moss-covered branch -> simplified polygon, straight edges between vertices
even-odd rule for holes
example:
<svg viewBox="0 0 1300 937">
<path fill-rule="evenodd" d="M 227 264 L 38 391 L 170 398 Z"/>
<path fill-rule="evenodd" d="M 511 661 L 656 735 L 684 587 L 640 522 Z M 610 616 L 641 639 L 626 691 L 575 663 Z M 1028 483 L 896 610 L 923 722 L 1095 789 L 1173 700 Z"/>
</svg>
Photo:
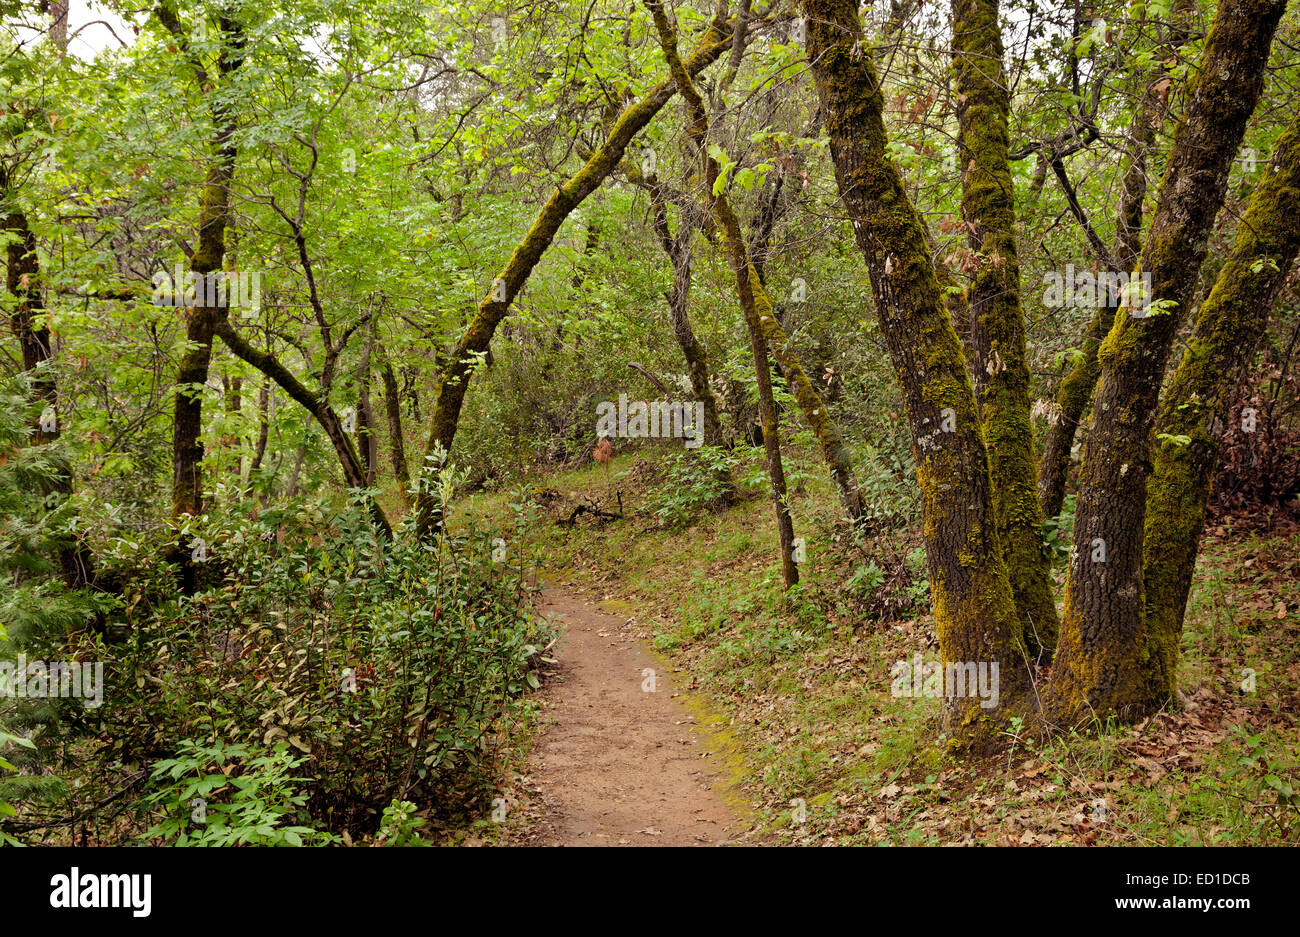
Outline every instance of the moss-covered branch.
<svg viewBox="0 0 1300 937">
<path fill-rule="evenodd" d="M 612 126 L 604 143 L 588 157 L 583 166 L 552 194 L 502 270 L 451 353 L 450 360 L 439 381 L 426 452 L 430 456 L 437 448 L 450 452 L 471 373 L 476 361 L 487 352 L 496 329 L 569 214 L 618 166 L 630 142 L 676 93 L 676 86 L 670 78 L 656 84 L 647 94 L 624 110 Z M 709 24 L 697 48 L 685 66 L 688 74 L 696 74 L 723 55 L 730 47 L 733 35 L 730 24 L 717 16 Z M 438 525 L 432 494 L 421 486 L 416 505 L 416 523 L 422 537 L 431 535 Z"/>
<path fill-rule="evenodd" d="M 774 321 L 770 302 L 754 269 L 737 218 L 719 184 L 720 167 L 707 148 L 709 125 L 704 103 L 678 53 L 676 31 L 669 23 L 661 0 L 644 0 L 652 16 L 671 75 L 683 99 L 689 125 L 688 135 L 703 169 L 704 196 L 718 224 L 723 245 L 737 282 L 737 293 L 750 337 L 755 367 L 766 458 L 777 524 L 783 580 L 787 588 L 798 582 L 798 572 L 794 556 L 793 529 L 780 450 L 778 418 L 771 385 L 767 341 L 761 322 L 764 317 Z M 766 313 L 759 304 L 766 300 Z"/>
</svg>

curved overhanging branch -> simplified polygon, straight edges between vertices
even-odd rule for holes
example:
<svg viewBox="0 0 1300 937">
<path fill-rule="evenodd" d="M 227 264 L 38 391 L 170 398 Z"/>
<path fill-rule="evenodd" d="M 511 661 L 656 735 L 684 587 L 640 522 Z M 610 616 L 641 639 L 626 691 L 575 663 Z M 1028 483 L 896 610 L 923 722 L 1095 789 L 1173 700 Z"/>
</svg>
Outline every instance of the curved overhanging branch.
<svg viewBox="0 0 1300 937">
<path fill-rule="evenodd" d="M 271 379 L 314 417 L 331 442 L 338 457 L 348 488 L 367 490 L 367 472 L 342 421 L 327 400 L 302 384 L 272 353 L 259 351 L 236 331 L 225 314 L 216 319 L 215 332 L 233 353 Z M 372 496 L 367 496 L 367 507 L 378 531 L 386 538 L 392 538 L 391 524 L 382 508 Z"/>
<path fill-rule="evenodd" d="M 450 452 L 474 364 L 486 354 L 497 327 L 506 316 L 513 301 L 552 242 L 566 218 L 617 168 L 633 139 L 677 92 L 676 84 L 669 78 L 656 83 L 642 98 L 627 107 L 611 127 L 605 142 L 590 155 L 581 168 L 552 194 L 498 276 L 450 355 L 450 359 L 439 380 L 425 455 L 426 460 L 438 451 Z M 732 23 L 716 15 L 710 22 L 698 46 L 685 65 L 688 75 L 697 74 L 722 56 L 730 48 L 735 34 Z M 420 483 L 416 501 L 416 524 L 422 538 L 434 533 L 439 525 L 433 493 Z M 759 29 L 767 20 L 753 17 L 749 29 Z"/>
</svg>

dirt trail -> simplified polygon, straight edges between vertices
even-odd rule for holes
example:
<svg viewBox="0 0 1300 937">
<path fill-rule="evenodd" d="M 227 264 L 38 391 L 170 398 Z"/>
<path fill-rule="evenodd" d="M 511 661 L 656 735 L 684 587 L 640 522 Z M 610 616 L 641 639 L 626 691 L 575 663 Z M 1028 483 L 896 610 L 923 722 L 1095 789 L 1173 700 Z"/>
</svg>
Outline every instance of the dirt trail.
<svg viewBox="0 0 1300 937">
<path fill-rule="evenodd" d="M 532 819 L 520 839 L 530 845 L 718 845 L 743 826 L 716 789 L 721 760 L 694 728 L 696 719 L 677 698 L 670 674 L 641 644 L 624 617 L 612 616 L 548 585 L 541 611 L 558 617 L 564 628 L 558 647 L 558 671 L 544 691 L 551 706 L 543 732 L 531 752 L 525 786 L 529 791 Z M 647 670 L 654 670 L 654 692 L 647 692 Z"/>
</svg>

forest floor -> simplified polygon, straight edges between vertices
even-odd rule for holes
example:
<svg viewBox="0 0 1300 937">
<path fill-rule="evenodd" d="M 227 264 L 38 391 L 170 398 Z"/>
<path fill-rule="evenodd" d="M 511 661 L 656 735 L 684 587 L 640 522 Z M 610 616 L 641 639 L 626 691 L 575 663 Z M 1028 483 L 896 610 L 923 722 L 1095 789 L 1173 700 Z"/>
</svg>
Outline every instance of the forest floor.
<svg viewBox="0 0 1300 937">
<path fill-rule="evenodd" d="M 559 663 L 542 692 L 546 713 L 509 807 L 517 822 L 509 823 L 503 841 L 523 845 L 717 845 L 748 829 L 743 804 L 729 807 L 726 740 L 709 730 L 710 721 L 698 702 L 681 693 L 667 663 L 644 645 L 625 616 L 615 616 L 552 586 L 544 591 L 541 612 L 556 619 L 562 630 L 556 654 Z"/>
<path fill-rule="evenodd" d="M 721 510 L 705 511 L 685 526 L 667 528 L 649 507 L 666 451 L 647 447 L 617 456 L 610 478 L 594 465 L 539 478 L 526 490 L 477 494 L 460 503 L 458 524 L 486 526 L 515 539 L 513 503 L 537 502 L 521 548 L 546 581 L 571 634 L 558 677 L 542 687 L 552 706 L 519 785 L 524 808 L 498 835 L 507 841 L 667 841 L 671 822 L 661 818 L 667 784 L 632 783 L 636 768 L 652 777 L 643 754 L 679 746 L 683 757 L 677 766 L 699 789 L 721 773 L 716 790 L 740 824 L 725 829 L 725 814 L 672 835 L 707 835 L 711 841 L 866 844 L 1127 845 L 1296 844 L 1300 839 L 1300 533 L 1294 526 L 1260 532 L 1223 519 L 1210 524 L 1189 607 L 1179 681 L 1186 705 L 1131 726 L 1108 724 L 1038 739 L 1020 737 L 1013 725 L 1003 756 L 979 764 L 950 758 L 937 731 L 938 701 L 891 694 L 890 665 L 919 653 L 936 660 L 934 623 L 923 602 L 880 610 L 871 605 L 881 588 L 857 585 L 864 558 L 835 523 L 836 503 L 811 458 L 790 464 L 796 532 L 808 542 L 799 587 L 783 596 L 775 554 L 771 503 L 755 494 Z M 890 532 L 880 564 L 902 593 L 925 585 L 904 571 L 919 544 L 914 531 Z M 587 497 L 613 508 L 610 488 L 622 494 L 623 516 L 607 522 L 560 523 Z M 651 700 L 639 688 L 645 666 L 672 678 Z M 628 723 L 631 713 L 671 703 L 682 706 L 652 720 Z M 638 640 L 665 661 L 661 671 L 637 650 Z M 609 662 L 616 645 L 628 653 Z M 688 729 L 706 732 L 695 744 Z"/>
</svg>

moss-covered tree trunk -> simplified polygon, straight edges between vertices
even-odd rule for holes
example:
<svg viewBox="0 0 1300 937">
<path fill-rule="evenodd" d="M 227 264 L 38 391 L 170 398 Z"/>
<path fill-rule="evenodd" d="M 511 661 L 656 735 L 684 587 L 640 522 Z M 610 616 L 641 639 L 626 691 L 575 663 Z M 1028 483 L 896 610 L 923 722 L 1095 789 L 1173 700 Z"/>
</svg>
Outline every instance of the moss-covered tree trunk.
<svg viewBox="0 0 1300 937">
<path fill-rule="evenodd" d="M 1022 632 L 998 535 L 987 458 L 970 377 L 939 286 L 921 220 L 906 195 L 898 170 L 887 156 L 882 97 L 871 57 L 863 52 L 861 28 L 853 0 L 806 0 L 808 53 L 826 125 L 840 195 L 868 269 L 880 328 L 905 400 L 912 437 L 936 625 L 944 663 L 997 662 L 999 669 L 999 709 L 982 708 L 975 699 L 950 697 L 945 704 L 945 725 L 952 731 L 977 741 L 1000 711 L 1020 705 L 1029 687 Z"/>
<path fill-rule="evenodd" d="M 862 519 L 865 503 L 853 473 L 850 453 L 829 410 L 804 369 L 796 352 L 790 347 L 777 311 L 766 288 L 761 266 L 752 249 L 749 255 L 758 276 L 753 291 L 760 309 L 759 321 L 770 351 L 816 438 L 847 517 L 853 522 Z M 651 190 L 653 200 L 657 190 L 655 183 L 642 177 L 634 167 L 624 167 L 630 180 Z M 689 269 L 682 271 L 674 261 L 676 278 L 670 298 L 670 309 L 674 298 L 684 298 L 686 294 L 679 286 L 683 273 L 689 279 Z M 687 351 L 686 336 L 678 327 L 679 316 L 674 312 L 674 325 L 677 336 L 689 363 L 702 349 Z M 707 369 L 698 369 L 703 382 L 698 384 L 692 367 L 692 385 L 697 395 L 705 388 L 711 401 L 712 393 L 707 384 Z M 758 231 L 754 244 L 766 252 L 764 234 Z M 656 227 L 663 242 L 666 224 L 661 228 L 656 205 Z M 716 412 L 716 403 L 706 400 L 706 424 L 710 407 Z M 672 257 L 673 251 L 665 242 L 665 249 Z"/>
<path fill-rule="evenodd" d="M 752 288 L 759 311 L 758 323 L 770 351 L 818 442 L 823 458 L 829 469 L 846 516 L 853 522 L 860 520 L 865 513 L 865 503 L 852 471 L 851 454 L 828 408 L 805 371 L 797 354 L 790 345 L 770 297 L 756 270 L 752 270 Z"/>
<path fill-rule="evenodd" d="M 863 519 L 866 508 L 865 499 L 853 473 L 851 453 L 836 423 L 815 384 L 809 377 L 796 350 L 790 345 L 785 330 L 785 311 L 780 304 L 774 302 L 767 287 L 766 268 L 771 251 L 771 239 L 781 212 L 779 208 L 783 176 L 779 173 L 768 181 L 763 191 L 748 243 L 748 253 L 757 277 L 754 289 L 760 306 L 760 321 L 772 355 L 816 439 L 830 474 L 846 518 L 855 524 Z M 775 116 L 776 101 L 769 102 L 769 114 L 761 127 L 770 127 Z"/>
<path fill-rule="evenodd" d="M 962 215 L 977 266 L 967 291 L 978 402 L 989 462 L 997 524 L 1029 654 L 1050 659 L 1056 641 L 1058 622 L 1048 557 L 1043 548 L 1043 517 L 1037 497 L 1037 476 L 1030 411 L 1030 377 L 1026 362 L 1024 320 L 1015 226 L 1014 185 L 1010 169 L 1008 125 L 1010 98 L 1004 71 L 998 0 L 953 0 L 954 81 L 958 111 L 958 152 L 961 163 Z"/>
<path fill-rule="evenodd" d="M 569 214 L 619 165 L 630 142 L 677 92 L 672 80 L 660 81 L 641 99 L 627 108 L 612 126 L 604 143 L 587 159 L 581 169 L 552 194 L 494 282 L 452 352 L 448 364 L 439 379 L 426 453 L 430 456 L 437 448 L 450 452 L 471 373 L 477 360 L 487 352 L 497 327 Z M 685 66 L 689 74 L 696 74 L 721 56 L 732 44 L 732 31 L 729 24 L 717 16 L 709 24 L 699 45 Z M 421 484 L 416 499 L 416 525 L 421 537 L 428 537 L 438 529 L 434 494 Z"/>
<path fill-rule="evenodd" d="M 1055 517 L 1060 514 L 1064 501 L 1070 461 L 1079 425 L 1091 399 L 1100 371 L 1098 353 L 1103 339 L 1113 325 L 1115 309 L 1107 304 L 1097 308 L 1087 326 L 1079 357 L 1057 388 L 1054 407 L 1049 415 L 1043 446 L 1043 456 L 1040 464 L 1038 488 L 1039 503 L 1044 517 Z"/>
<path fill-rule="evenodd" d="M 1190 86 L 1186 116 L 1177 127 L 1151 228 L 1139 264 L 1151 277 L 1151 305 L 1145 309 L 1121 308 L 1099 354 L 1102 370 L 1085 445 L 1060 641 L 1053 667 L 1050 709 L 1062 721 L 1114 712 L 1122 718 L 1136 718 L 1149 710 L 1151 696 L 1143 685 L 1144 657 L 1148 653 L 1142 568 L 1144 524 L 1151 438 L 1161 384 L 1173 339 L 1191 301 L 1215 217 L 1222 203 L 1230 167 L 1263 87 L 1264 73 L 1272 38 L 1286 0 L 1227 0 L 1219 6 L 1197 73 Z"/>
<path fill-rule="evenodd" d="M 720 167 L 707 150 L 708 120 L 703 101 L 678 54 L 676 32 L 669 22 L 660 0 L 644 0 L 652 15 L 671 74 L 683 100 L 689 125 L 689 137 L 703 170 L 701 175 L 705 198 L 718 224 L 724 248 L 736 279 L 738 296 L 748 329 L 755 366 L 766 460 L 777 523 L 783 581 L 787 589 L 798 582 L 798 572 L 794 556 L 793 529 L 780 450 L 778 416 L 772 391 L 767 339 L 760 324 L 759 294 L 766 298 L 766 293 L 752 264 L 735 214 L 718 184 Z M 767 316 L 771 319 L 771 303 L 766 303 Z"/>
<path fill-rule="evenodd" d="M 1240 223 L 1233 250 L 1198 312 L 1193 332 L 1165 395 L 1156 421 L 1157 439 L 1145 521 L 1143 570 L 1149 647 L 1141 680 L 1150 708 L 1177 697 L 1176 680 L 1181 630 L 1221 442 L 1241 375 L 1250 363 L 1276 297 L 1300 246 L 1300 122 L 1294 121 L 1278 143 Z"/>
<path fill-rule="evenodd" d="M 703 405 L 704 421 L 704 439 L 706 445 L 717 446 L 722 443 L 722 432 L 716 397 L 709 382 L 707 354 L 704 347 L 695 334 L 690 322 L 688 309 L 692 270 L 692 253 L 691 237 L 688 230 L 684 243 L 675 243 L 671 257 L 674 273 L 673 284 L 668 292 L 667 299 L 674 336 L 685 360 L 693 397 Z"/>
</svg>

